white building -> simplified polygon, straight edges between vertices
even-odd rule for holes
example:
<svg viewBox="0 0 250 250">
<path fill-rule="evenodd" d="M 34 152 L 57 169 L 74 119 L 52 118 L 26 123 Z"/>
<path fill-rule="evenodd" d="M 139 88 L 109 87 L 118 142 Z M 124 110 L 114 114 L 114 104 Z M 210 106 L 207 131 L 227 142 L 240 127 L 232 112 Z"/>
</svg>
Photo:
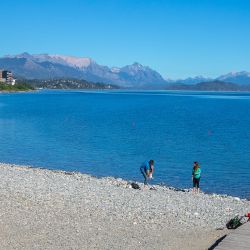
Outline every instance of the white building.
<svg viewBox="0 0 250 250">
<path fill-rule="evenodd" d="M 3 83 L 9 84 L 11 85 L 15 85 L 15 78 L 14 80 L 13 75 L 11 71 L 5 70 L 0 70 L 0 82 Z"/>
</svg>

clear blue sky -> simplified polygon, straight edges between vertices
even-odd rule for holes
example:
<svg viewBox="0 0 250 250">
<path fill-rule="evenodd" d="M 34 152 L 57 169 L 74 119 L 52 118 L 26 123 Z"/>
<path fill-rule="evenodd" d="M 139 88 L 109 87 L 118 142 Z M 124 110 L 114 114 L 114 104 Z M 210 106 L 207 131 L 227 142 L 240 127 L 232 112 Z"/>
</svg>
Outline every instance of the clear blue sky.
<svg viewBox="0 0 250 250">
<path fill-rule="evenodd" d="M 1 24 L 0 55 L 21 53 L 25 51 L 31 53 L 55 53 L 79 56 L 89 56 L 100 64 L 111 66 L 123 66 L 137 61 L 159 71 L 164 77 L 181 78 L 189 76 L 202 75 L 214 77 L 232 71 L 250 70 L 250 1 L 246 0 L 132 0 L 0 0 L 1 8 L 0 20 Z"/>
</svg>

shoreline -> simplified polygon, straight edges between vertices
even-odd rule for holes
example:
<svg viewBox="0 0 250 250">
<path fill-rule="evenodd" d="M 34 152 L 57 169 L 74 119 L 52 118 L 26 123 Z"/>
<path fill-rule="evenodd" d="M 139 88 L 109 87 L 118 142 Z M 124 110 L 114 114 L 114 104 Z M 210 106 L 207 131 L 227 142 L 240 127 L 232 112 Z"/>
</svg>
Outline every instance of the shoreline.
<svg viewBox="0 0 250 250">
<path fill-rule="evenodd" d="M 0 90 L 0 94 L 6 94 L 15 93 L 19 93 L 34 92 L 38 90 L 35 89 L 33 90 Z"/>
<path fill-rule="evenodd" d="M 250 201 L 236 197 L 202 194 L 194 194 L 190 192 L 179 192 L 167 187 L 155 186 L 156 190 L 136 190 L 130 187 L 130 182 L 117 178 L 109 177 L 97 178 L 86 174 L 26 166 L 0 163 L 0 175 L 1 179 L 0 186 L 1 198 L 0 230 L 4 233 L 0 237 L 0 243 L 4 249 L 24 248 L 29 249 L 111 249 L 179 249 L 208 249 L 218 239 L 229 232 L 224 228 L 227 221 L 237 213 L 242 214 L 250 210 Z"/>
<path fill-rule="evenodd" d="M 131 184 L 134 183 L 138 184 L 140 188 L 142 191 L 144 186 L 143 182 L 130 180 L 121 178 L 122 177 L 106 176 L 99 176 L 87 173 L 85 173 L 78 171 L 70 171 L 58 169 L 55 169 L 43 167 L 28 165 L 24 165 L 0 162 L 0 167 L 3 165 L 20 168 L 20 167 L 24 169 L 35 170 L 48 171 L 57 174 L 77 176 L 80 175 L 99 180 L 103 180 L 106 181 L 115 186 L 126 188 L 132 188 Z M 170 186 L 163 184 L 148 184 L 148 189 L 152 188 L 152 190 L 167 190 L 175 192 L 180 192 L 193 194 L 196 195 L 192 192 L 192 188 L 181 188 L 174 186 Z M 212 196 L 213 197 L 227 198 L 244 201 L 249 201 L 250 203 L 250 199 L 246 197 L 235 196 L 224 193 L 203 192 L 202 189 L 198 195 Z"/>
<path fill-rule="evenodd" d="M 81 175 L 88 176 L 95 179 L 106 179 L 112 182 L 116 185 L 124 186 L 128 188 L 129 185 L 131 189 L 132 188 L 130 184 L 135 183 L 139 185 L 141 189 L 142 189 L 144 185 L 142 181 L 133 180 L 127 179 L 121 178 L 123 177 L 111 176 L 105 176 L 101 175 L 99 176 L 94 174 L 77 171 L 64 170 L 60 169 L 50 168 L 39 166 L 26 165 L 18 164 L 7 162 L 0 162 L 0 166 L 3 165 L 7 165 L 15 167 L 21 167 L 25 169 L 35 169 L 51 171 L 51 172 L 64 174 L 67 175 Z M 185 187 L 171 186 L 166 183 L 152 184 L 149 183 L 149 187 L 164 189 L 175 191 L 175 192 L 179 192 L 192 193 L 192 187 L 189 188 Z M 201 194 L 211 196 L 215 196 L 224 198 L 229 197 L 242 200 L 250 201 L 250 197 L 244 197 L 240 195 L 233 195 L 225 193 L 218 193 L 214 192 L 204 191 L 201 188 L 200 193 Z"/>
</svg>

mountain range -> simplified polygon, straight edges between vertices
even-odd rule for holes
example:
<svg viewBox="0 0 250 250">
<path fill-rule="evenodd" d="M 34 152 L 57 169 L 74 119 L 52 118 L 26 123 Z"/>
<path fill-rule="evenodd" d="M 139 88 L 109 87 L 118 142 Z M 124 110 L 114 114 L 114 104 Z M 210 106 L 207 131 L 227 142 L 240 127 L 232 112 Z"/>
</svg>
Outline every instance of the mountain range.
<svg viewBox="0 0 250 250">
<path fill-rule="evenodd" d="M 22 54 L 13 56 L 5 56 L 0 59 L 0 68 L 4 68 L 12 71 L 16 78 L 35 79 L 60 79 L 58 78 L 82 79 L 93 82 L 99 82 L 111 84 L 114 84 L 125 87 L 136 87 L 149 86 L 153 84 L 158 85 L 167 83 L 159 73 L 146 66 L 136 63 L 119 68 L 117 67 L 109 67 L 100 65 L 90 58 L 84 57 L 77 57 L 60 55 L 40 54 L 31 55 L 27 53 Z"/>
<path fill-rule="evenodd" d="M 208 78 L 201 76 L 190 78 L 177 80 L 165 79 L 156 71 L 147 66 L 136 63 L 122 67 L 111 67 L 100 65 L 90 58 L 86 57 L 78 57 L 55 54 L 35 54 L 24 53 L 17 55 L 8 55 L 0 58 L 0 68 L 11 70 L 16 78 L 27 79 L 80 79 L 93 82 L 98 82 L 118 85 L 122 87 L 135 88 L 161 88 L 170 84 L 196 84 L 201 82 L 220 81 L 241 84 L 250 84 L 250 72 L 243 71 L 241 72 L 231 73 L 217 77 L 216 79 Z"/>
<path fill-rule="evenodd" d="M 195 83 L 197 84 L 172 84 L 169 85 L 164 89 L 169 90 L 180 90 L 199 91 L 248 91 L 249 93 L 250 89 L 250 84 L 239 84 L 221 81 L 217 80 L 212 80 L 214 81 Z"/>
</svg>

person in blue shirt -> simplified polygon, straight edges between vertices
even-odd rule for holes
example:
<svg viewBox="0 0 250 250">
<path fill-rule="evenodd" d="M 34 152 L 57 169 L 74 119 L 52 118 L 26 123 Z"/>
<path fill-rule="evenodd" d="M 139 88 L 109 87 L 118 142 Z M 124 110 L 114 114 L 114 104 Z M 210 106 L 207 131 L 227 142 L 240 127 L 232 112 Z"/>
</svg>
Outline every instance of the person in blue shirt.
<svg viewBox="0 0 250 250">
<path fill-rule="evenodd" d="M 154 160 L 149 160 L 151 161 L 145 162 L 141 165 L 140 170 L 144 178 L 144 185 L 148 185 L 148 179 L 151 179 L 154 171 Z"/>
<path fill-rule="evenodd" d="M 193 167 L 192 174 L 193 186 L 193 190 L 194 192 L 198 192 L 199 193 L 200 191 L 199 182 L 200 184 L 201 170 L 198 162 L 194 162 Z"/>
</svg>

